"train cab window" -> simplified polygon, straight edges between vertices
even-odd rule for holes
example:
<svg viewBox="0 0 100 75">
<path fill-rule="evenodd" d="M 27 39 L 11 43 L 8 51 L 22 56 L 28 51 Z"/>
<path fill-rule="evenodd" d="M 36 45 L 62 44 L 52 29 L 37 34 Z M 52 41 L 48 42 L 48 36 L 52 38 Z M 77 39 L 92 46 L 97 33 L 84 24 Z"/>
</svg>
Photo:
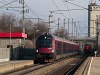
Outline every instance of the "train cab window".
<svg viewBox="0 0 100 75">
<path fill-rule="evenodd" d="M 37 39 L 36 45 L 40 48 L 47 48 L 52 46 L 52 38 L 53 37 L 49 36 L 45 35 L 47 36 L 42 36 Z"/>
</svg>

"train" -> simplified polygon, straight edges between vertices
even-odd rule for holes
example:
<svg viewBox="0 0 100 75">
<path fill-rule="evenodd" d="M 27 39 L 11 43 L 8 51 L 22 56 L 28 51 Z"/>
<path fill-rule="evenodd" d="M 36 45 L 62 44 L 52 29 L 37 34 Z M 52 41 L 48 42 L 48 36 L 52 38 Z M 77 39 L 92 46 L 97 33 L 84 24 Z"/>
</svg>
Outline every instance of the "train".
<svg viewBox="0 0 100 75">
<path fill-rule="evenodd" d="M 97 45 L 94 43 L 90 43 L 88 44 L 87 42 L 84 46 L 83 50 L 85 54 L 86 55 L 91 56 L 95 55 L 95 51 L 97 51 Z"/>
<path fill-rule="evenodd" d="M 55 60 L 59 60 L 58 59 L 67 57 L 73 55 L 79 54 L 80 50 L 79 45 L 76 43 L 72 41 L 66 40 L 68 39 L 61 38 L 49 33 L 45 33 L 41 35 L 37 38 L 36 43 L 36 47 L 37 51 L 36 49 L 37 55 L 37 59 L 40 61 L 45 62 L 46 61 L 51 62 Z"/>
</svg>

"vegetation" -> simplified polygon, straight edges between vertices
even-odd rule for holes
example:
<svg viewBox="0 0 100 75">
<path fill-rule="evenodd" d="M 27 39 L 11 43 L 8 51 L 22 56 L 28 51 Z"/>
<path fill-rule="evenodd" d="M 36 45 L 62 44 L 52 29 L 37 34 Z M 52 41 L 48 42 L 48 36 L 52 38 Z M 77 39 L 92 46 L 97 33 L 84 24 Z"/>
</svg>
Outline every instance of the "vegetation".
<svg viewBox="0 0 100 75">
<path fill-rule="evenodd" d="M 58 30 L 59 29 L 55 30 L 54 35 L 64 38 L 66 38 L 67 40 L 68 36 L 68 32 L 65 30 L 63 29 L 65 28 L 61 28 Z"/>
<path fill-rule="evenodd" d="M 23 23 L 23 19 L 20 19 L 15 16 L 16 15 L 8 14 L 1 14 L 0 17 L 0 32 L 23 32 L 23 27 L 25 29 L 25 33 L 29 36 L 28 37 L 27 39 L 33 41 L 33 44 L 35 44 L 36 38 L 41 34 L 45 32 L 49 32 L 49 25 L 42 21 L 38 23 L 34 23 L 30 20 L 28 19 L 24 19 L 24 21 Z M 56 35 L 60 37 L 63 37 L 68 38 L 64 36 L 67 36 L 67 31 L 66 31 L 62 28 L 60 28 L 58 32 L 58 30 L 55 30 L 54 35 Z M 31 41 L 31 45 L 32 47 L 32 43 Z M 30 42 L 29 40 L 28 42 Z M 29 48 L 29 45 L 28 46 Z"/>
<path fill-rule="evenodd" d="M 31 20 L 27 19 L 24 19 L 24 23 L 23 25 L 23 20 L 22 19 L 18 19 L 16 16 L 9 14 L 1 14 L 0 17 L 0 32 L 23 32 L 23 28 L 25 28 L 25 32 L 28 36 L 28 40 L 30 40 L 34 42 L 35 40 L 36 42 L 36 38 L 41 34 L 44 32 L 48 32 L 49 28 L 50 27 L 43 22 L 37 23 L 34 24 Z M 32 46 L 32 43 L 31 44 Z"/>
</svg>

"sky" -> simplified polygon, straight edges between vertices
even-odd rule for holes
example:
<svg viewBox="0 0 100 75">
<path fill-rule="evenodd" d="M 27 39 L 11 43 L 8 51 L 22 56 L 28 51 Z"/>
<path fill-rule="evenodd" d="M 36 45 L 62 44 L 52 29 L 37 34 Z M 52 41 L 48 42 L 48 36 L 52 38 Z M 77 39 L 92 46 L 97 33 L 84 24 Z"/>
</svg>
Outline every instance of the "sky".
<svg viewBox="0 0 100 75">
<path fill-rule="evenodd" d="M 38 18 L 38 17 L 42 19 L 43 21 L 48 22 L 49 15 L 53 15 L 52 16 L 50 19 L 54 22 L 50 24 L 51 26 L 51 28 L 54 28 L 52 30 L 57 28 L 58 20 L 59 17 L 60 19 L 60 27 L 63 27 L 63 20 L 66 19 L 66 25 L 65 29 L 68 29 L 67 22 L 68 24 L 68 17 L 70 20 L 70 22 L 71 23 L 72 18 L 75 23 L 76 21 L 77 29 L 79 31 L 77 31 L 80 35 L 82 34 L 83 36 L 88 34 L 85 34 L 89 31 L 87 30 L 88 24 L 88 11 L 85 9 L 83 8 L 88 8 L 88 5 L 90 0 L 25 0 L 25 10 L 28 9 L 29 9 L 29 13 L 25 13 L 25 17 L 28 18 Z M 22 4 L 20 3 L 18 2 L 23 0 L 15 0 L 17 1 L 15 2 L 12 1 L 16 1 L 14 0 L 0 0 L 0 6 L 4 5 L 8 3 L 13 2 L 14 3 L 4 6 L 5 7 L 22 7 Z M 2 8 L 0 9 L 1 13 L 6 13 L 8 12 L 13 14 L 14 13 L 16 15 L 21 17 L 22 16 L 21 13 L 22 9 L 20 8 L 8 8 L 8 11 L 6 8 Z M 70 33 L 72 32 L 72 25 L 70 24 Z M 100 1 L 96 0 L 97 4 L 100 4 Z M 68 11 L 57 11 L 59 10 L 70 10 Z M 38 20 L 33 20 L 33 22 L 36 21 Z M 82 10 L 77 10 L 77 9 L 81 9 Z M 55 28 L 53 27 L 55 24 Z M 51 10 L 52 12 L 52 13 L 50 12 Z M 66 2 L 67 1 L 69 2 Z"/>
</svg>

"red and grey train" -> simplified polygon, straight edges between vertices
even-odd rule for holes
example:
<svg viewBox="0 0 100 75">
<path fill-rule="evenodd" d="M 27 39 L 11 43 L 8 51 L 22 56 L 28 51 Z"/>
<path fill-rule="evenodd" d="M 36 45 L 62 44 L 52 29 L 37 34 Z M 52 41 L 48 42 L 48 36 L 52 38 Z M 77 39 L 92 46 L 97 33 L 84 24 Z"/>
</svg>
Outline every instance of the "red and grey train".
<svg viewBox="0 0 100 75">
<path fill-rule="evenodd" d="M 53 60 L 53 61 L 63 57 L 66 57 L 72 55 L 78 54 L 80 50 L 79 49 L 79 45 L 78 44 L 71 41 L 67 40 L 63 38 L 61 38 L 49 33 L 45 33 L 41 35 L 37 38 L 36 44 L 37 52 L 38 59 L 42 59 L 43 62 L 47 60 L 50 61 L 48 60 Z"/>
<path fill-rule="evenodd" d="M 94 54 L 97 49 L 97 48 L 96 44 L 91 43 L 89 44 L 85 44 L 84 47 L 83 52 L 84 50 L 85 55 L 89 55 L 87 56 L 91 55 L 95 55 Z"/>
</svg>

